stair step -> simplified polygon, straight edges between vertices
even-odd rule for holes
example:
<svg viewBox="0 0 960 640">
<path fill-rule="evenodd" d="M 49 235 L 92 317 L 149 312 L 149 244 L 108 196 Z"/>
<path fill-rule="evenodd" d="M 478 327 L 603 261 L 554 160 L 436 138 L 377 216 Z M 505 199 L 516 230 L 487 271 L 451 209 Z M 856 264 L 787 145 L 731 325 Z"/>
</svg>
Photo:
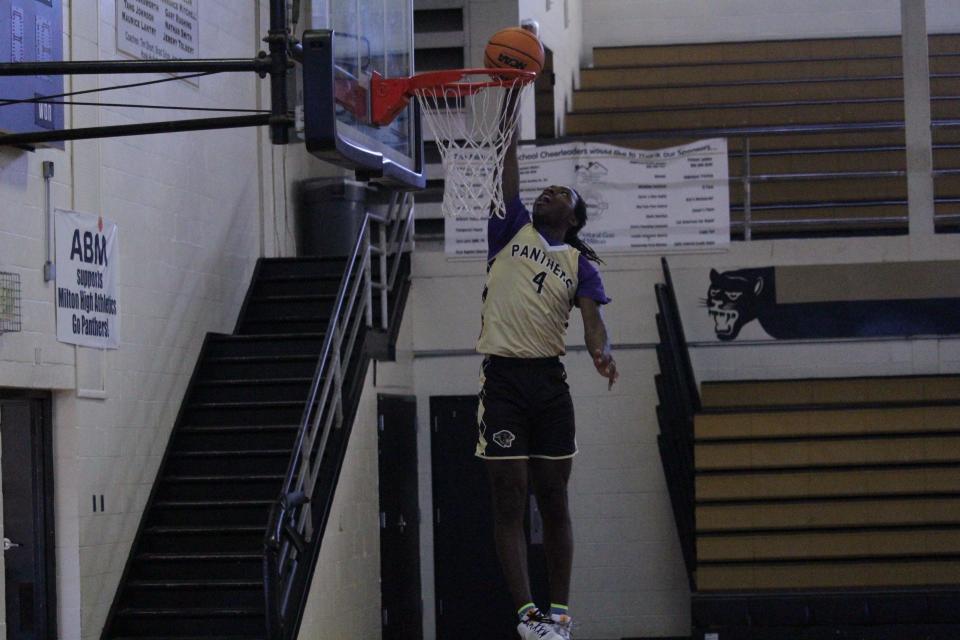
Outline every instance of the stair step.
<svg viewBox="0 0 960 640">
<path fill-rule="evenodd" d="M 263 378 L 261 373 L 261 377 L 229 380 L 196 380 L 189 396 L 191 404 L 198 404 L 208 402 L 244 402 L 305 401 L 309 392 L 313 377 L 279 378 Z"/>
<path fill-rule="evenodd" d="M 279 449 L 263 450 L 258 449 L 254 450 L 227 450 L 205 451 L 174 451 L 170 453 L 170 457 L 183 458 L 208 458 L 253 457 L 263 457 L 280 456 L 289 457 L 291 453 L 291 449 Z"/>
<path fill-rule="evenodd" d="M 243 607 L 229 604 L 221 606 L 199 607 L 195 606 L 153 607 L 125 607 L 117 609 L 114 621 L 114 633 L 132 636 L 145 631 L 144 627 L 148 627 L 151 634 L 162 633 L 164 638 L 177 639 L 205 634 L 201 637 L 215 636 L 242 637 L 241 634 L 249 634 L 252 628 L 265 628 L 265 615 L 263 605 Z"/>
<path fill-rule="evenodd" d="M 180 427 L 180 433 L 217 433 L 228 434 L 273 431 L 296 431 L 300 429 L 300 424 L 247 424 L 243 425 L 192 425 Z"/>
<path fill-rule="evenodd" d="M 208 357 L 200 364 L 199 380 L 208 381 L 247 378 L 251 378 L 256 376 L 278 378 L 313 377 L 317 367 L 319 354 L 299 354 L 295 355 L 259 355 Z"/>
<path fill-rule="evenodd" d="M 148 579 L 132 580 L 127 583 L 124 598 L 119 606 L 133 608 L 215 607 L 255 607 L 262 606 L 264 595 L 263 579 L 211 579 L 204 577 L 186 579 Z"/>
<path fill-rule="evenodd" d="M 255 525 L 230 526 L 224 525 L 190 526 L 168 525 L 170 526 L 154 526 L 146 528 L 145 532 L 149 534 L 160 535 L 195 535 L 218 534 L 228 535 L 235 534 L 240 535 L 254 533 L 264 533 L 263 528 Z"/>
<path fill-rule="evenodd" d="M 211 579 L 251 581 L 262 578 L 262 566 L 263 554 L 259 552 L 217 552 L 204 551 L 200 552 L 139 552 L 134 557 L 133 578 L 152 580 L 175 579 L 186 580 Z"/>
<path fill-rule="evenodd" d="M 232 635 L 222 635 L 184 636 L 178 635 L 175 640 L 263 640 L 264 635 L 246 635 L 242 636 Z M 170 635 L 158 636 L 110 635 L 106 636 L 111 640 L 171 640 Z"/>
<path fill-rule="evenodd" d="M 258 296 L 267 293 L 278 295 L 295 295 L 301 293 L 337 294 L 341 283 L 343 274 L 339 273 L 335 275 L 295 275 L 268 277 L 261 277 L 256 280 L 253 286 L 252 296 Z"/>
<path fill-rule="evenodd" d="M 254 500 L 275 499 L 281 490 L 284 478 L 283 474 L 246 473 L 242 474 L 226 473 L 211 475 L 203 475 L 207 470 L 201 469 L 194 473 L 178 474 L 170 474 L 163 477 L 158 488 L 157 500 L 196 500 L 207 499 L 226 500 L 249 499 Z"/>
<path fill-rule="evenodd" d="M 241 334 L 269 334 L 276 333 L 287 335 L 301 331 L 305 333 L 315 333 L 325 331 L 329 324 L 330 319 L 328 314 L 321 315 L 305 314 L 294 315 L 288 314 L 284 315 L 275 315 L 268 317 L 246 317 L 241 321 Z"/>
<path fill-rule="evenodd" d="M 274 500 L 241 500 L 165 500 L 155 501 L 152 505 L 156 508 L 164 509 L 168 508 L 173 509 L 221 508 L 253 508 L 268 507 L 273 504 Z"/>
<path fill-rule="evenodd" d="M 204 580 L 132 580 L 128 582 L 128 586 L 141 589 L 170 590 L 195 589 L 222 589 L 226 588 L 237 589 L 250 589 L 263 590 L 263 585 L 262 581 L 248 580 Z"/>
<path fill-rule="evenodd" d="M 242 475 L 213 475 L 209 476 L 189 475 L 172 475 L 163 477 L 163 482 L 178 483 L 210 483 L 233 482 L 241 483 L 246 482 L 254 482 L 273 481 L 282 482 L 285 476 L 280 474 L 266 474 L 260 475 L 244 474 Z"/>
<path fill-rule="evenodd" d="M 267 294 L 252 297 L 250 301 L 260 303 L 268 303 L 272 304 L 277 303 L 297 302 L 306 301 L 334 301 L 336 298 L 336 294 L 317 294 L 313 293 L 305 294 Z"/>
<path fill-rule="evenodd" d="M 264 612 L 263 608 L 242 608 L 238 607 L 226 608 L 178 608 L 155 609 L 149 608 L 124 608 L 117 611 L 117 616 L 128 617 L 150 617 L 154 618 L 171 617 L 181 618 L 186 617 L 200 618 L 236 616 L 248 617 L 253 616 L 262 616 Z"/>
<path fill-rule="evenodd" d="M 253 332 L 245 332 L 250 335 L 239 334 L 231 335 L 214 334 L 208 337 L 205 357 L 273 356 L 319 354 L 323 348 L 326 326 L 316 332 L 280 333 L 257 334 Z"/>
<path fill-rule="evenodd" d="M 260 261 L 257 280 L 269 278 L 288 276 L 342 276 L 346 266 L 346 259 L 342 257 L 311 257 L 309 258 L 274 258 L 264 259 Z"/>
<path fill-rule="evenodd" d="M 210 451 L 239 449 L 248 450 L 278 450 L 283 449 L 290 450 L 294 445 L 300 425 L 271 426 L 265 425 L 214 425 L 212 426 L 187 426 L 179 428 L 175 434 L 174 451 Z M 204 472 L 186 475 L 203 475 Z M 260 474 L 255 471 L 253 475 Z"/>
<path fill-rule="evenodd" d="M 292 453 L 292 448 L 277 448 L 272 449 L 204 450 L 179 450 L 170 452 L 166 465 L 166 474 L 173 476 L 222 475 L 278 475 L 286 473 L 288 462 Z M 177 444 L 183 444 L 180 439 Z"/>
<path fill-rule="evenodd" d="M 205 410 L 212 410 L 235 409 L 235 408 L 246 409 L 259 407 L 270 408 L 280 408 L 294 406 L 301 406 L 305 403 L 294 401 L 262 401 L 242 402 L 234 401 L 232 402 L 198 402 L 189 404 L 188 407 L 192 409 Z"/>
<path fill-rule="evenodd" d="M 219 380 L 207 380 L 197 381 L 195 385 L 201 387 L 225 387 L 249 385 L 307 384 L 312 382 L 312 378 L 306 377 L 293 377 L 289 378 L 255 378 L 241 379 Z"/>
<path fill-rule="evenodd" d="M 268 424 L 273 423 L 300 424 L 305 406 L 305 401 L 236 402 L 206 402 L 190 403 L 186 405 L 186 414 L 182 424 L 191 426 L 206 425 L 220 425 L 227 426 Z"/>
<path fill-rule="evenodd" d="M 283 363 L 290 362 L 301 362 L 303 361 L 316 362 L 319 357 L 314 355 L 254 355 L 252 356 L 233 356 L 215 357 L 207 358 L 205 361 L 211 364 L 235 364 L 242 363 L 267 364 L 275 362 Z"/>
<path fill-rule="evenodd" d="M 243 317 L 243 322 L 260 321 L 273 321 L 283 318 L 288 318 L 290 322 L 302 318 L 308 318 L 312 320 L 328 319 L 336 301 L 336 294 L 310 294 L 292 295 L 270 295 L 256 296 L 249 299 Z"/>
</svg>

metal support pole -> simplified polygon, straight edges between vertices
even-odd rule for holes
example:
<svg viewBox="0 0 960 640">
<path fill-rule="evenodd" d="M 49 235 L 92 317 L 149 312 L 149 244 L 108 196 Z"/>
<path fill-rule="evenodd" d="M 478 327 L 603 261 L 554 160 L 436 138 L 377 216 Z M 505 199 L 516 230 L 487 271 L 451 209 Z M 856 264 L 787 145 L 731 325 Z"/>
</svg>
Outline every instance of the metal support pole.
<svg viewBox="0 0 960 640">
<path fill-rule="evenodd" d="M 370 238 L 373 222 L 367 218 L 363 231 L 364 235 L 363 253 L 364 253 L 363 265 L 365 286 L 364 287 L 364 302 L 366 327 L 373 328 L 372 289 L 372 279 L 371 275 L 372 265 L 372 260 L 371 256 L 372 248 Z"/>
<path fill-rule="evenodd" d="M 752 191 L 751 168 L 750 145 L 750 138 L 743 138 L 743 161 L 742 165 L 743 169 L 742 174 L 744 196 L 744 241 L 750 241 L 752 237 L 752 230 L 751 226 L 752 220 Z"/>
<path fill-rule="evenodd" d="M 933 174 L 932 140 L 931 121 L 932 117 L 926 8 L 925 0 L 901 0 L 901 14 L 905 137 L 907 175 L 908 223 L 909 235 L 922 245 L 935 233 L 935 194 Z"/>
<path fill-rule="evenodd" d="M 387 270 L 388 253 L 387 250 L 387 236 L 388 230 L 384 223 L 379 226 L 379 240 L 380 250 L 379 275 L 381 285 L 380 294 L 381 328 L 386 331 L 389 327 L 388 300 L 388 292 L 387 287 L 388 283 Z"/>
<path fill-rule="evenodd" d="M 258 115 L 154 122 L 150 123 L 42 131 L 14 134 L 0 135 L 0 145 L 21 146 L 32 145 L 45 142 L 77 140 L 110 137 L 191 131 L 246 127 L 267 125 L 273 121 L 269 114 Z"/>
<path fill-rule="evenodd" d="M 55 266 L 53 260 L 53 244 L 54 238 L 52 204 L 51 181 L 54 175 L 54 163 L 51 161 L 42 161 L 42 175 L 44 182 L 45 199 L 44 203 L 46 235 L 46 259 L 43 270 L 44 282 L 49 282 L 55 278 Z"/>
<path fill-rule="evenodd" d="M 253 71 L 263 74 L 271 69 L 271 60 L 262 55 L 254 59 L 212 59 L 190 60 L 130 60 L 34 62 L 0 63 L 0 76 L 74 75 L 97 74 L 113 74 L 235 72 Z"/>
<path fill-rule="evenodd" d="M 271 134 L 271 139 L 274 144 L 287 144 L 289 140 L 289 130 L 290 124 L 288 112 L 287 89 L 286 78 L 288 62 L 288 52 L 289 36 L 287 28 L 286 0 L 270 0 L 270 27 L 266 40 L 269 46 L 270 58 L 271 93 L 271 107 L 272 117 L 270 126 Z"/>
</svg>

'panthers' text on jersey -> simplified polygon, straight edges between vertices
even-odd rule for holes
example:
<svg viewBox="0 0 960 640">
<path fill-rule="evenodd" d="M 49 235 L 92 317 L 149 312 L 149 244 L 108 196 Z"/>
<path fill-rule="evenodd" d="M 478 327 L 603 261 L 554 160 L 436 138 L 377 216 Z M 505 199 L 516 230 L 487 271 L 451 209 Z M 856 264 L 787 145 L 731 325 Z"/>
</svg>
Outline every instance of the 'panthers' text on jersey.
<svg viewBox="0 0 960 640">
<path fill-rule="evenodd" d="M 482 327 L 477 349 L 480 353 L 510 357 L 529 358 L 552 357 L 565 354 L 565 337 L 569 316 L 578 286 L 578 262 L 580 251 L 566 244 L 551 246 L 531 224 L 527 222 L 493 258 L 489 264 L 486 285 L 483 296 Z"/>
</svg>

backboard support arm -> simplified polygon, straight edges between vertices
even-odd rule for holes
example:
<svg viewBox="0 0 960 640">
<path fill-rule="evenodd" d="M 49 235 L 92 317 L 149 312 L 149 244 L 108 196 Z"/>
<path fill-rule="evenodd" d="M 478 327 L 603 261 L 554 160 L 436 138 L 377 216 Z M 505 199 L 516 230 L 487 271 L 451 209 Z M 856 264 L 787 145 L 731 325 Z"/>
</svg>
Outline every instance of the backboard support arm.
<svg viewBox="0 0 960 640">
<path fill-rule="evenodd" d="M 289 143 L 289 130 L 295 121 L 289 112 L 286 77 L 288 69 L 294 64 L 287 52 L 293 44 L 287 29 L 286 0 L 270 0 L 270 26 L 266 40 L 270 54 L 262 52 L 254 59 L 146 60 L 73 61 L 0 63 L 0 77 L 8 76 L 112 74 L 256 72 L 262 79 L 269 74 L 271 81 L 271 112 L 264 115 L 177 120 L 128 125 L 66 129 L 24 133 L 0 134 L 0 146 L 30 147 L 39 143 L 123 136 L 270 125 L 271 141 L 277 145 Z"/>
</svg>

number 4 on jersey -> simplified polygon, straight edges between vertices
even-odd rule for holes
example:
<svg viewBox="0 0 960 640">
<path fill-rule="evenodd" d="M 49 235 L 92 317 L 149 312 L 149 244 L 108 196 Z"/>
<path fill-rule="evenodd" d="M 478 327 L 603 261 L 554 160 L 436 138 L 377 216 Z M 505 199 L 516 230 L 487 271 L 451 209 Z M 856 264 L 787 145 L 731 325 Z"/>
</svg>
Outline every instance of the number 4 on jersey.
<svg viewBox="0 0 960 640">
<path fill-rule="evenodd" d="M 542 295 L 542 291 L 547 274 L 544 270 L 532 278 L 532 281 L 537 284 L 537 293 Z"/>
</svg>

